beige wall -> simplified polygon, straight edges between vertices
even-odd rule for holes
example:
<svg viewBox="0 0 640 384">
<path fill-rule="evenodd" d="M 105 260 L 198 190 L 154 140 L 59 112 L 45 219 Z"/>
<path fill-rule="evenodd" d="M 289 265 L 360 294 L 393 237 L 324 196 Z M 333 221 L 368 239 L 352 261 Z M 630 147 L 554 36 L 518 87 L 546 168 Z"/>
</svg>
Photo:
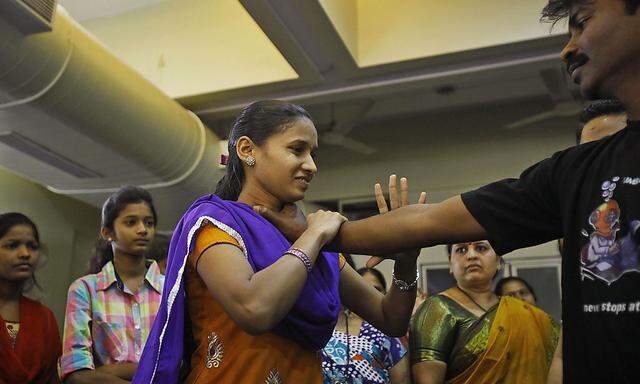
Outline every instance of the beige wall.
<svg viewBox="0 0 640 384">
<path fill-rule="evenodd" d="M 67 290 L 70 283 L 86 271 L 86 265 L 91 252 L 91 247 L 98 231 L 99 213 L 98 209 L 70 198 L 54 194 L 41 186 L 0 168 L 0 212 L 16 211 L 25 214 L 35 222 L 40 233 L 41 240 L 47 250 L 47 262 L 35 273 L 43 290 L 42 292 L 35 291 L 33 295 L 54 311 L 60 328 L 63 324 Z"/>
</svg>

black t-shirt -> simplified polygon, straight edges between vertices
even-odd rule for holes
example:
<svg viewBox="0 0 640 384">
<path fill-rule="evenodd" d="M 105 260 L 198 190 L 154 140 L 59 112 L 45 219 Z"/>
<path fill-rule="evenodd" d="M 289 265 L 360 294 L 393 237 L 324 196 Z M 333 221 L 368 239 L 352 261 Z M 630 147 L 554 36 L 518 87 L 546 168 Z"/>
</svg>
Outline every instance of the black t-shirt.
<svg viewBox="0 0 640 384">
<path fill-rule="evenodd" d="M 628 123 L 627 128 L 610 137 L 559 152 L 528 169 L 517 179 L 506 179 L 462 195 L 463 203 L 489 234 L 489 239 L 497 252 L 503 254 L 516 249 L 565 237 L 562 261 L 563 313 L 563 358 L 565 383 L 640 383 L 640 121 Z"/>
</svg>

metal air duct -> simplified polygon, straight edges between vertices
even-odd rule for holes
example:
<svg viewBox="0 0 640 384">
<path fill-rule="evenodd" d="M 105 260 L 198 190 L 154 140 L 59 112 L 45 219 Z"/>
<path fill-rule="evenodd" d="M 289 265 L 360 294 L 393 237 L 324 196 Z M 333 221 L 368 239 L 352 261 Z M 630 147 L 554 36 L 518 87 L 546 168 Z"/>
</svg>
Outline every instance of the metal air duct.
<svg viewBox="0 0 640 384">
<path fill-rule="evenodd" d="M 171 228 L 185 207 L 197 196 L 208 192 L 218 177 L 219 139 L 192 113 L 185 109 L 117 58 L 80 26 L 59 6 L 53 20 L 51 32 L 26 34 L 16 27 L 15 14 L 0 13 L 0 133 L 13 132 L 59 158 L 68 159 L 78 165 L 94 172 L 95 177 L 80 177 L 44 161 L 42 156 L 29 156 L 29 152 L 11 146 L 11 141 L 0 142 L 0 165 L 45 185 L 52 191 L 73 196 L 99 206 L 107 195 L 124 184 L 136 184 L 149 188 L 157 201 L 161 227 Z"/>
</svg>

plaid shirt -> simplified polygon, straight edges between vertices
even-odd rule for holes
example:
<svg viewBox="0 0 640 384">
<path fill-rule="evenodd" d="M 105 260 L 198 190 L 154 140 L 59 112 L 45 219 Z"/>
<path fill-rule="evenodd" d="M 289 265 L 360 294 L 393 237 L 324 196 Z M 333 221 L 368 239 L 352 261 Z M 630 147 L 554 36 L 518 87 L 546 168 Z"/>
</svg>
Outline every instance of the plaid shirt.
<svg viewBox="0 0 640 384">
<path fill-rule="evenodd" d="M 63 352 L 60 362 L 61 374 L 63 378 L 70 373 L 82 369 L 93 369 L 101 365 L 126 362 L 138 362 L 159 307 L 164 279 L 156 262 L 152 262 L 148 269 L 143 283 L 137 293 L 133 294 L 123 283 L 115 271 L 113 263 L 109 261 L 99 273 L 85 276 L 78 279 L 71 285 L 68 292 L 63 341 Z"/>
</svg>

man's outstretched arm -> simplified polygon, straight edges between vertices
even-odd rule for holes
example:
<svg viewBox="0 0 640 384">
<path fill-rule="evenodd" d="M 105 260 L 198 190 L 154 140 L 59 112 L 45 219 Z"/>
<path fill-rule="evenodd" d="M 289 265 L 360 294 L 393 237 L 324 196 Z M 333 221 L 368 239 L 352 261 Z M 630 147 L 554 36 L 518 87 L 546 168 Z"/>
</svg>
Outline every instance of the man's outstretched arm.
<svg viewBox="0 0 640 384">
<path fill-rule="evenodd" d="M 442 244 L 487 239 L 487 233 L 466 208 L 460 196 L 456 196 L 437 204 L 419 204 L 406 206 L 387 213 L 356 221 L 344 223 L 331 246 L 333 249 L 350 253 L 381 255 Z M 253 208 L 270 221 L 291 241 L 295 241 L 306 228 L 306 220 L 292 203 L 280 212 L 275 212 L 262 207 Z"/>
<path fill-rule="evenodd" d="M 405 250 L 434 246 L 434 245 L 481 240 L 487 238 L 487 233 L 467 209 L 460 196 L 455 196 L 440 203 L 426 205 L 418 204 L 406 206 L 381 215 L 372 216 L 366 219 L 344 223 L 335 239 L 335 245 L 337 249 L 350 253 L 382 255 Z"/>
</svg>

